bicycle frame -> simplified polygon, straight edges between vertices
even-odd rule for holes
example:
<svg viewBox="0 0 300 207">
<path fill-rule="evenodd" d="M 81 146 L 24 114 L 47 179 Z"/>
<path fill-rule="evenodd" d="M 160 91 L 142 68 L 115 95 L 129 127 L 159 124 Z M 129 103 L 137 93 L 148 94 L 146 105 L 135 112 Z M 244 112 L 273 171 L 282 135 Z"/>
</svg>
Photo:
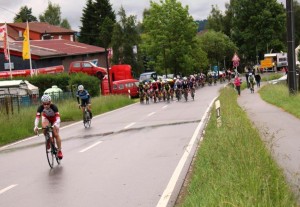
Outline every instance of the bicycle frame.
<svg viewBox="0 0 300 207">
<path fill-rule="evenodd" d="M 83 106 L 81 106 L 81 108 L 84 107 L 83 114 L 83 123 L 85 128 L 87 128 L 91 126 L 91 120 L 89 111 L 87 107 L 87 105 Z"/>
</svg>

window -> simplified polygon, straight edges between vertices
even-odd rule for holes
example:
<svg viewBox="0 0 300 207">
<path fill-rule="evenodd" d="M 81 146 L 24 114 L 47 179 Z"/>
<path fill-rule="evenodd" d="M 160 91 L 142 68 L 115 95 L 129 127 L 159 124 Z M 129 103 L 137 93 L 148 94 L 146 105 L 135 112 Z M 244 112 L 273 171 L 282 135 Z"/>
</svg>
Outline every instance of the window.
<svg viewBox="0 0 300 207">
<path fill-rule="evenodd" d="M 91 64 L 89 63 L 85 63 L 87 62 L 83 63 L 83 68 L 90 68 L 91 66 Z"/>
<path fill-rule="evenodd" d="M 79 62 L 75 62 L 73 65 L 74 68 L 80 68 L 80 63 Z"/>
<path fill-rule="evenodd" d="M 122 84 L 120 84 L 119 87 L 120 90 L 124 89 L 124 85 Z"/>
<path fill-rule="evenodd" d="M 117 90 L 118 88 L 118 86 L 114 84 L 113 86 L 113 90 Z"/>
</svg>

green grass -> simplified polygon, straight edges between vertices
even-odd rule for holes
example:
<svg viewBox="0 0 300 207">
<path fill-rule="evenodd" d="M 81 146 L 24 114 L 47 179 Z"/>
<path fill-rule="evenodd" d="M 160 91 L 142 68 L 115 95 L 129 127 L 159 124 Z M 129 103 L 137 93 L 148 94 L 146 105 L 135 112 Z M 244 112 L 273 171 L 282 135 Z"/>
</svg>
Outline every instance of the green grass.
<svg viewBox="0 0 300 207">
<path fill-rule="evenodd" d="M 193 165 L 192 173 L 183 197 L 177 206 L 186 207 L 209 206 L 259 206 L 263 207 L 284 206 L 296 206 L 296 201 L 289 187 L 286 183 L 283 173 L 279 168 L 262 141 L 257 130 L 252 125 L 244 111 L 238 105 L 236 92 L 230 87 L 222 89 L 219 99 L 221 103 L 221 112 L 222 126 L 218 129 L 215 110 L 212 110 L 211 118 L 208 123 L 203 141 L 197 153 L 195 161 Z"/>
<path fill-rule="evenodd" d="M 266 81 L 275 80 L 280 78 L 286 74 L 283 73 L 271 73 L 273 74 L 269 74 L 267 75 L 262 77 L 261 81 Z"/>
<path fill-rule="evenodd" d="M 0 146 L 20 140 L 33 135 L 33 130 L 35 117 L 37 106 L 32 107 L 21 107 L 19 114 L 17 111 L 13 114 L 6 115 L 3 110 L 1 112 L 0 121 L 1 125 L 0 136 Z M 118 96 L 113 95 L 109 96 L 104 96 L 92 98 L 92 109 L 93 115 L 104 113 L 133 103 L 136 101 L 130 99 L 126 96 Z M 73 99 L 71 100 L 66 100 L 61 102 L 55 103 L 58 106 L 61 117 L 62 122 L 69 121 L 78 121 L 82 119 L 82 112 L 78 108 L 77 100 Z"/>
<path fill-rule="evenodd" d="M 281 108 L 286 111 L 292 114 L 298 118 L 300 118 L 300 109 L 299 111 L 300 105 L 300 95 L 299 93 L 295 95 L 290 95 L 289 92 L 288 86 L 285 84 L 268 84 L 260 89 L 259 92 L 263 100 L 276 106 Z"/>
</svg>

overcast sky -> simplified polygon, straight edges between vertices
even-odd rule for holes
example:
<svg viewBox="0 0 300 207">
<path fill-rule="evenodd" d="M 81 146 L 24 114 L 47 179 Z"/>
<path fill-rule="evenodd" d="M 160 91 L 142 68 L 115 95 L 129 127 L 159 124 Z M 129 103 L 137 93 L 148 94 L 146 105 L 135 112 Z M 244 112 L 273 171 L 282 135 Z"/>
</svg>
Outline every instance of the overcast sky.
<svg viewBox="0 0 300 207">
<path fill-rule="evenodd" d="M 46 9 L 48 5 L 48 0 L 0 0 L 0 22 L 4 22 L 11 23 L 16 13 L 19 13 L 21 6 L 27 6 L 28 8 L 32 8 L 32 14 L 39 19 L 38 16 L 43 13 Z M 86 0 L 51 0 L 52 3 L 57 4 L 61 7 L 62 18 L 67 18 L 73 30 L 79 31 L 81 24 L 80 18 L 82 17 L 82 11 L 86 4 Z M 229 0 L 180 0 L 183 6 L 189 5 L 189 12 L 195 20 L 202 20 L 207 18 L 211 10 L 211 5 L 217 5 L 220 10 L 225 11 L 225 3 L 229 3 Z M 149 8 L 150 4 L 150 0 L 109 0 L 113 7 L 113 10 L 117 13 L 122 5 L 126 12 L 126 16 L 132 15 L 136 15 L 138 20 L 142 20 L 142 13 L 145 8 Z M 286 0 L 276 0 L 279 2 L 286 2 Z"/>
</svg>

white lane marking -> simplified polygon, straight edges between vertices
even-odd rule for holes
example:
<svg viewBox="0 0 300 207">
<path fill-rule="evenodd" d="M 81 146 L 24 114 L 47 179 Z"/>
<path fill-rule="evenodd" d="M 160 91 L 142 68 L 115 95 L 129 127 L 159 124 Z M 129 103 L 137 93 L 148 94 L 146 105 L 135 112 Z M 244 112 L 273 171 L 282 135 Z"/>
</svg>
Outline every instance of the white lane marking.
<svg viewBox="0 0 300 207">
<path fill-rule="evenodd" d="M 1 190 L 0 191 L 0 195 L 9 190 L 17 186 L 17 184 L 13 184 L 15 185 L 11 185 Z"/>
<path fill-rule="evenodd" d="M 166 105 L 162 107 L 164 109 L 168 107 L 168 105 Z"/>
<path fill-rule="evenodd" d="M 180 160 L 175 170 L 172 175 L 171 179 L 170 179 L 168 184 L 161 197 L 156 207 L 166 207 L 169 201 L 174 190 L 176 184 L 187 159 L 191 152 L 191 150 L 194 144 L 202 126 L 205 122 L 206 118 L 207 117 L 212 106 L 216 98 L 210 103 L 210 104 L 206 111 L 205 112 L 192 137 L 188 145 L 185 150 L 183 155 Z"/>
<path fill-rule="evenodd" d="M 80 151 L 80 153 L 85 152 L 90 149 L 100 144 L 101 142 L 102 144 L 102 141 L 98 141 L 100 142 L 97 142 L 90 146 Z"/>
<path fill-rule="evenodd" d="M 124 129 L 127 129 L 136 124 L 136 122 L 133 122 L 124 127 Z"/>
<path fill-rule="evenodd" d="M 157 112 L 153 112 L 147 115 L 149 117 L 155 114 Z"/>
</svg>

